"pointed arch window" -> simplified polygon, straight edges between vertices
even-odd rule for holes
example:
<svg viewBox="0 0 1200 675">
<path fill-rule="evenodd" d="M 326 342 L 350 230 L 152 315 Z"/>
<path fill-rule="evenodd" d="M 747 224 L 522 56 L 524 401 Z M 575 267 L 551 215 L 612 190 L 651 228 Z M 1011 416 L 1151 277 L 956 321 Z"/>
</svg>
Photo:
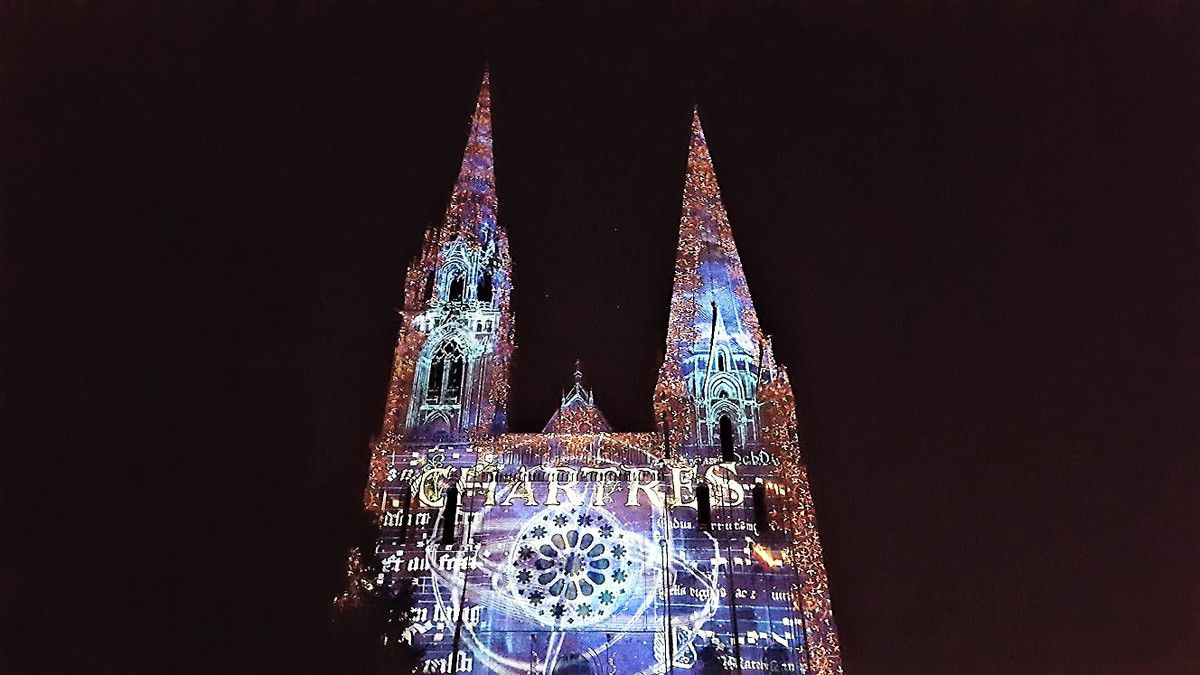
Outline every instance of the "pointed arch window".
<svg viewBox="0 0 1200 675">
<path fill-rule="evenodd" d="M 718 351 L 716 368 L 721 371 L 724 371 L 728 369 L 727 357 L 725 352 L 722 350 Z"/>
<path fill-rule="evenodd" d="M 446 376 L 444 382 L 445 388 L 444 401 L 450 403 L 454 403 L 458 402 L 461 392 L 463 380 L 464 362 L 462 355 L 458 354 L 453 358 L 449 360 Z"/>
<path fill-rule="evenodd" d="M 733 445 L 733 429 L 732 422 L 729 416 L 724 414 L 720 416 L 718 423 L 719 429 L 719 437 L 722 461 L 727 462 L 735 461 Z"/>
<path fill-rule="evenodd" d="M 453 278 L 449 287 L 448 299 L 451 301 L 459 301 L 463 300 L 465 282 L 463 274 L 456 274 Z"/>
<path fill-rule="evenodd" d="M 436 283 L 436 277 L 435 273 L 432 269 L 428 274 L 426 280 L 426 284 L 424 294 L 424 301 L 427 303 L 432 300 Z"/>
<path fill-rule="evenodd" d="M 445 361 L 440 356 L 436 356 L 431 364 L 427 380 L 427 390 L 426 401 L 430 403 L 439 403 L 441 400 L 441 386 L 445 369 Z"/>
<path fill-rule="evenodd" d="M 485 271 L 481 277 L 478 287 L 477 298 L 480 302 L 491 303 L 493 295 L 493 278 L 491 273 Z"/>
<path fill-rule="evenodd" d="M 448 341 L 439 347 L 431 362 L 427 379 L 426 403 L 457 403 L 461 394 L 465 362 L 460 345 L 455 341 Z"/>
</svg>

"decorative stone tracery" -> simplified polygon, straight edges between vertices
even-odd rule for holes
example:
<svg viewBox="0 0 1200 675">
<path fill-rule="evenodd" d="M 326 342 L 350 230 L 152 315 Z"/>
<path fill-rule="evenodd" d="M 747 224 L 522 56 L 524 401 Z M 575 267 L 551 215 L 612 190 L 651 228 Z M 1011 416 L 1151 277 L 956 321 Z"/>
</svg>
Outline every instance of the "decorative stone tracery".
<svg viewBox="0 0 1200 675">
<path fill-rule="evenodd" d="M 391 576 L 424 574 L 435 615 L 418 624 L 452 654 L 426 664 L 447 671 L 468 665 L 514 674 L 545 668 L 551 657 L 566 665 L 605 655 L 613 672 L 618 649 L 611 634 L 585 651 L 556 655 L 565 631 L 624 626 L 616 640 L 654 632 L 646 646 L 655 665 L 641 672 L 663 672 L 666 662 L 690 669 L 704 640 L 727 645 L 726 663 L 750 636 L 717 634 L 714 617 L 730 623 L 720 630 L 733 633 L 737 615 L 738 575 L 777 575 L 788 587 L 769 587 L 776 610 L 790 605 L 787 637 L 772 632 L 771 641 L 792 645 L 796 672 L 840 674 L 840 655 L 791 387 L 758 323 L 698 115 L 693 116 L 665 356 L 652 400 L 659 433 L 614 433 L 576 367 L 575 381 L 541 434 L 504 434 L 515 328 L 511 311 L 512 273 L 506 232 L 498 223 L 492 148 L 489 79 L 484 74 L 460 170 L 442 223 L 427 230 L 420 254 L 408 268 L 402 317 L 381 434 L 374 440 L 365 503 L 384 526 L 378 552 Z M 535 621 L 551 639 L 519 644 L 510 632 L 489 642 L 477 632 L 484 611 Z M 389 577 L 367 578 L 361 551 L 350 558 L 350 587 L 338 602 L 353 603 Z M 761 522 L 752 519 L 750 496 L 772 500 Z M 709 530 L 697 527 L 702 493 L 713 508 Z M 433 534 L 444 529 L 459 539 L 443 546 Z M 623 477 L 627 498 L 607 500 Z M 722 441 L 732 444 L 732 462 L 720 455 Z M 456 494 L 463 510 L 445 510 Z M 672 609 L 674 596 L 687 610 Z"/>
</svg>

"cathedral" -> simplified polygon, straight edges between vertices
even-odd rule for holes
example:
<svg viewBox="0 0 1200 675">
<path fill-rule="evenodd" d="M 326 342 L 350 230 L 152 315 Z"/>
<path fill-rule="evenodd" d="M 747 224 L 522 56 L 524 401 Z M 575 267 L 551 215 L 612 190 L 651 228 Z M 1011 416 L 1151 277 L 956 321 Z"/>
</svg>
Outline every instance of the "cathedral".
<svg viewBox="0 0 1200 675">
<path fill-rule="evenodd" d="M 841 673 L 838 642 L 788 374 L 758 322 L 697 112 L 692 119 L 665 353 L 652 403 L 657 430 L 627 433 L 612 429 L 580 371 L 540 433 L 509 433 L 506 414 L 515 332 L 511 303 L 514 281 L 507 235 L 500 222 L 494 175 L 489 81 L 484 73 L 461 166 L 442 222 L 426 230 L 421 250 L 406 272 L 404 302 L 382 429 L 374 441 L 364 504 L 381 529 L 373 554 L 382 574 L 357 580 L 352 557 L 351 584 L 411 584 L 415 604 L 405 638 L 423 650 L 423 672 L 531 674 L 574 673 Z"/>
</svg>

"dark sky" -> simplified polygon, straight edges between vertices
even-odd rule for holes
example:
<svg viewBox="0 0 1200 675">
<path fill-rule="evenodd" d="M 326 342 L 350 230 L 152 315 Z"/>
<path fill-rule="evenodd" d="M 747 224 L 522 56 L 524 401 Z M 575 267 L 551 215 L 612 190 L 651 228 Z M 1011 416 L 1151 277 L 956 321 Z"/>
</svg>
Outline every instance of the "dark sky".
<svg viewBox="0 0 1200 675">
<path fill-rule="evenodd" d="M 1191 2 L 1145 10 L 1097 1 L 1051 10 L 1038 3 L 857 3 L 636 3 L 586 10 L 518 2 L 394 9 L 387 2 L 111 7 L 108 3 L 0 8 L 0 117 L 5 455 L 0 604 L 5 610 L 0 670 L 24 672 L 141 672 L 327 668 L 321 640 L 365 476 L 368 440 L 380 423 L 403 269 L 450 192 L 483 62 L 491 61 L 500 216 L 512 239 L 518 343 L 511 414 L 515 430 L 540 429 L 579 357 L 604 411 L 619 429 L 650 428 L 650 396 L 664 337 L 691 103 L 697 100 L 760 318 L 797 389 L 836 615 L 848 673 L 1179 673 L 1200 671 L 1200 189 L 1200 17 Z"/>
</svg>

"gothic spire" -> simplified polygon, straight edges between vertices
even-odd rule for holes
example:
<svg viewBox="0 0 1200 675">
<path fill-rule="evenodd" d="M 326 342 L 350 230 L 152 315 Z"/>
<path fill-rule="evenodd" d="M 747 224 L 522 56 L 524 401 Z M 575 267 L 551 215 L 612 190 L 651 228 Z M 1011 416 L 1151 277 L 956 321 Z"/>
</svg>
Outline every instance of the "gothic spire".
<svg viewBox="0 0 1200 675">
<path fill-rule="evenodd" d="M 668 446 L 677 449 L 682 445 L 711 443 L 714 425 L 721 415 L 732 415 L 743 443 L 757 438 L 755 391 L 763 341 L 758 321 L 715 174 L 712 161 L 697 111 L 693 109 L 692 122 L 665 354 L 655 391 L 655 419 L 664 433 L 669 433 Z"/>
<path fill-rule="evenodd" d="M 558 434 L 603 433 L 611 432 L 612 428 L 603 414 L 595 404 L 594 393 L 582 385 L 583 376 L 578 359 L 575 365 L 574 384 L 571 390 L 563 395 L 559 409 L 555 411 L 543 430 L 543 433 Z"/>
<path fill-rule="evenodd" d="M 754 354 L 761 339 L 759 324 L 722 200 L 712 161 L 698 114 L 694 109 L 693 114 L 673 289 L 667 339 L 667 360 L 680 362 L 699 345 L 702 350 L 713 337 L 709 334 L 715 317 L 721 324 L 722 332 L 744 350 Z M 718 316 L 713 316 L 714 306 Z"/>
<path fill-rule="evenodd" d="M 512 271 L 506 233 L 498 224 L 498 200 L 495 186 L 489 72 L 485 68 L 471 119 L 460 170 L 439 226 L 429 226 L 419 255 L 408 267 L 405 284 L 404 322 L 397 350 L 383 433 L 441 431 L 440 424 L 454 433 L 470 436 L 494 432 L 505 427 L 509 364 L 515 344 L 511 307 Z"/>
<path fill-rule="evenodd" d="M 477 241 L 482 244 L 492 241 L 496 233 L 498 204 L 495 185 L 489 73 L 485 68 L 470 125 L 470 129 L 459 172 L 446 211 L 439 238 L 442 243 L 458 238 Z"/>
</svg>

